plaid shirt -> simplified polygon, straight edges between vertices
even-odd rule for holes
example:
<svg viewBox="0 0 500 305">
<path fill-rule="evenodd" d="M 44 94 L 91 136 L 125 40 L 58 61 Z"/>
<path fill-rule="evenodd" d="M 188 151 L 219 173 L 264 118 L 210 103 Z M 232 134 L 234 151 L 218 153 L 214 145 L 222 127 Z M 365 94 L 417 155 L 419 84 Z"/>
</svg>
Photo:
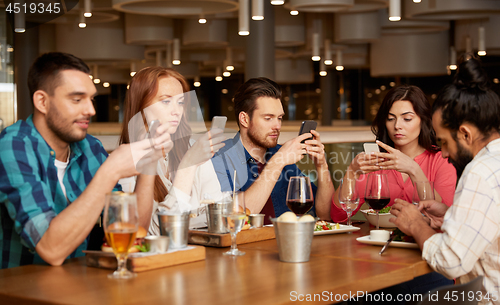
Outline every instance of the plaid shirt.
<svg viewBox="0 0 500 305">
<path fill-rule="evenodd" d="M 35 251 L 35 247 L 48 228 L 51 221 L 84 191 L 100 166 L 107 159 L 107 154 L 99 141 L 90 135 L 81 141 L 70 144 L 71 155 L 63 181 L 67 195 L 66 199 L 58 180 L 57 169 L 54 164 L 55 158 L 55 153 L 36 129 L 31 116 L 25 121 L 20 121 L 5 129 L 0 135 L 0 254 L 1 268 L 8 268 L 23 265 L 44 262 Z M 82 256 L 87 246 L 87 239 L 68 257 Z"/>
<path fill-rule="evenodd" d="M 484 275 L 482 297 L 480 304 L 500 304 L 500 186 L 500 138 L 491 142 L 482 149 L 466 167 L 458 184 L 455 194 L 453 204 L 445 214 L 442 229 L 443 233 L 435 234 L 424 243 L 422 256 L 432 268 L 450 278 L 458 277 L 461 283 L 468 282 L 480 275 Z M 490 300 L 483 299 L 487 292 Z"/>
</svg>

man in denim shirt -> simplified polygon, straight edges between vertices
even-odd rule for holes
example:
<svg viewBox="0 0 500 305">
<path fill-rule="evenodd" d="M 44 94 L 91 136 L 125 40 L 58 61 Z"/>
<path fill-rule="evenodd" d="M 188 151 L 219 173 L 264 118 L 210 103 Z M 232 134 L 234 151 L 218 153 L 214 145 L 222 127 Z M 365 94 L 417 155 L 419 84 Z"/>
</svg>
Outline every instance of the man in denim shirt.
<svg viewBox="0 0 500 305">
<path fill-rule="evenodd" d="M 171 144 L 166 125 L 158 127 L 153 150 L 149 139 L 129 145 L 122 145 L 108 156 L 101 143 L 86 132 L 91 118 L 95 113 L 92 100 L 96 94 L 96 89 L 89 76 L 90 69 L 81 59 L 69 54 L 53 52 L 40 56 L 30 68 L 28 83 L 34 107 L 34 113 L 25 121 L 21 120 L 3 130 L 0 136 L 2 151 L 0 155 L 0 254 L 1 268 L 8 268 L 22 265 L 45 262 L 52 265 L 61 265 L 66 258 L 81 256 L 87 247 L 87 238 L 104 208 L 105 195 L 115 189 L 118 179 L 138 174 L 137 159 L 149 152 L 161 152 L 162 147 L 170 150 Z M 138 200 L 140 225 L 148 227 L 152 211 L 152 201 Z M 140 182 L 136 192 L 141 200 L 146 192 L 152 193 L 154 175 L 149 181 Z"/>
<path fill-rule="evenodd" d="M 255 78 L 249 80 L 239 88 L 234 97 L 235 114 L 240 130 L 238 134 L 232 139 L 225 141 L 225 146 L 214 155 L 212 161 L 220 183 L 222 191 L 240 190 L 245 192 L 245 205 L 253 213 L 264 213 L 267 223 L 269 216 L 276 217 L 289 210 L 286 204 L 286 194 L 290 177 L 303 175 L 295 164 L 307 154 L 313 160 L 318 176 L 318 187 L 313 185 L 315 204 L 312 212 L 322 219 L 329 219 L 330 203 L 334 190 L 319 133 L 315 131 L 304 134 L 286 142 L 283 146 L 277 144 L 284 114 L 281 98 L 281 90 L 275 82 L 266 78 Z M 236 186 L 233 186 L 233 176 L 236 169 Z M 313 136 L 313 140 L 305 140 Z"/>
</svg>

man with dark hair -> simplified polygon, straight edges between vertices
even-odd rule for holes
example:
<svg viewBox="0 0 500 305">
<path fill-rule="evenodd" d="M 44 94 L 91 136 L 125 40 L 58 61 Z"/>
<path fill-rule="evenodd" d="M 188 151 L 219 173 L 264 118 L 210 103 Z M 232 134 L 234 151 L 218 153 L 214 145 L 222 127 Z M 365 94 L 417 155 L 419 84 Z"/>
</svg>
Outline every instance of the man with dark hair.
<svg viewBox="0 0 500 305">
<path fill-rule="evenodd" d="M 474 296 L 483 304 L 500 304 L 499 288 L 500 284 L 500 104 L 500 98 L 490 88 L 478 60 L 471 58 L 460 65 L 454 83 L 444 88 L 438 97 L 433 107 L 433 115 L 432 119 L 437 138 L 441 143 L 442 155 L 455 165 L 461 176 L 457 186 L 453 203 L 451 207 L 435 201 L 422 201 L 418 207 L 398 199 L 390 212 L 398 217 L 393 221 L 405 234 L 413 236 L 422 250 L 422 256 L 433 269 L 449 278 L 457 278 L 460 283 L 466 283 L 478 276 L 484 275 L 483 292 L 475 292 Z M 443 233 L 438 233 L 433 229 L 440 229 Z M 428 218 L 421 217 L 423 212 Z"/>
<path fill-rule="evenodd" d="M 118 179 L 138 174 L 134 157 L 134 153 L 145 154 L 150 148 L 148 139 L 137 145 L 121 145 L 109 157 L 99 141 L 86 133 L 91 118 L 95 113 L 92 100 L 96 94 L 96 89 L 89 76 L 89 68 L 82 60 L 72 55 L 63 53 L 48 53 L 39 57 L 31 67 L 28 81 L 35 112 L 25 121 L 19 121 L 3 130 L 0 136 L 0 146 L 2 150 L 0 157 L 0 252 L 1 269 L 29 264 L 45 262 L 52 265 L 61 265 L 66 258 L 82 256 L 87 247 L 87 238 L 103 209 L 106 193 L 120 189 L 117 185 Z M 139 204 L 140 224 L 147 227 L 151 218 L 152 203 Z M 156 150 L 171 143 L 168 133 L 160 126 L 157 131 L 161 135 L 154 139 Z M 152 185 L 144 187 L 144 191 L 152 189 Z"/>
<path fill-rule="evenodd" d="M 261 213 L 266 214 L 265 219 L 268 223 L 268 216 L 276 217 L 289 210 L 285 201 L 290 177 L 303 175 L 295 164 L 307 154 L 311 157 L 315 165 L 318 179 L 318 187 L 313 185 L 315 204 L 312 212 L 322 219 L 329 219 L 331 198 L 334 190 L 319 133 L 315 131 L 304 134 L 286 142 L 283 146 L 277 144 L 284 114 L 281 98 L 281 90 L 275 82 L 266 78 L 255 78 L 247 81 L 239 88 L 234 97 L 235 114 L 240 130 L 238 134 L 232 139 L 225 141 L 226 145 L 213 157 L 212 161 L 220 182 L 222 191 L 240 190 L 245 192 L 245 203 L 252 213 Z M 236 185 L 232 184 L 236 170 Z"/>
</svg>

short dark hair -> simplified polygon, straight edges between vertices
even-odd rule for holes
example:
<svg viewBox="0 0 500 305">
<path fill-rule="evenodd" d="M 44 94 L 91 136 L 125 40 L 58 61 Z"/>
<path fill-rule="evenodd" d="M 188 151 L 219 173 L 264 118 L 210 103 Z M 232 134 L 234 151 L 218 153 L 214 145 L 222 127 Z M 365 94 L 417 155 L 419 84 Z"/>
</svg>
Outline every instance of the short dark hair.
<svg viewBox="0 0 500 305">
<path fill-rule="evenodd" d="M 387 130 L 386 123 L 390 110 L 394 102 L 403 100 L 408 101 L 411 103 L 416 114 L 421 119 L 421 128 L 418 140 L 419 145 L 430 151 L 435 151 L 440 150 L 436 144 L 436 138 L 435 133 L 432 127 L 431 104 L 421 89 L 418 87 L 410 85 L 402 85 L 393 88 L 388 92 L 384 98 L 375 118 L 372 124 L 372 131 L 375 135 L 377 139 L 393 147 L 394 147 L 394 143 L 390 138 Z"/>
<path fill-rule="evenodd" d="M 281 89 L 277 83 L 267 78 L 263 77 L 250 79 L 240 86 L 236 92 L 233 99 L 234 104 L 234 108 L 236 120 L 239 127 L 239 113 L 244 112 L 248 114 L 251 119 L 253 113 L 256 108 L 256 103 L 257 98 L 262 97 L 269 97 L 279 99 L 281 100 L 282 93 Z"/>
<path fill-rule="evenodd" d="M 81 59 L 71 54 L 58 52 L 50 52 L 42 55 L 37 58 L 30 68 L 28 75 L 28 86 L 31 98 L 32 98 L 34 93 L 38 90 L 42 90 L 46 92 L 50 95 L 53 95 L 55 89 L 59 84 L 59 72 L 65 70 L 77 70 L 90 75 L 90 69 Z"/>
<path fill-rule="evenodd" d="M 433 113 L 442 109 L 442 125 L 450 130 L 455 140 L 458 129 L 465 122 L 475 125 L 483 136 L 487 136 L 492 132 L 500 132 L 500 98 L 491 88 L 491 84 L 478 58 L 468 52 L 462 58 L 452 84 L 448 85 L 442 89 L 433 105 Z"/>
</svg>

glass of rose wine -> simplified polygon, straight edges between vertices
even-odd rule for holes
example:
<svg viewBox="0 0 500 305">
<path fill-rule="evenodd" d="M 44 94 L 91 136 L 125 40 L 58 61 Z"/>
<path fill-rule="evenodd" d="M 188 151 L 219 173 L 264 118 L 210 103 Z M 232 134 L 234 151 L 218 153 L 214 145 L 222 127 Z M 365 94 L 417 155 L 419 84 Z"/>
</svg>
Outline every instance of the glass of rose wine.
<svg viewBox="0 0 500 305">
<path fill-rule="evenodd" d="M 244 196 L 244 192 L 234 192 L 232 200 L 231 200 L 228 208 L 224 211 L 222 215 L 225 226 L 230 233 L 231 237 L 231 249 L 223 254 L 226 255 L 238 256 L 245 255 L 245 252 L 241 251 L 237 249 L 236 239 L 238 232 L 240 232 L 245 223 L 247 218 L 245 204 Z"/>
<path fill-rule="evenodd" d="M 352 226 L 351 218 L 353 211 L 355 211 L 359 203 L 359 196 L 358 192 L 356 188 L 356 180 L 348 178 L 343 178 L 339 186 L 339 202 L 342 208 L 346 212 L 348 219 L 347 226 Z M 352 233 L 351 231 L 347 233 Z"/>
<path fill-rule="evenodd" d="M 286 201 L 288 208 L 298 216 L 306 214 L 313 206 L 314 200 L 311 186 L 309 178 L 304 176 L 290 177 L 287 193 Z"/>
<path fill-rule="evenodd" d="M 375 210 L 377 214 L 377 224 L 376 229 L 379 229 L 379 211 L 389 204 L 390 200 L 390 195 L 389 188 L 388 179 L 386 174 L 372 173 L 368 175 L 365 196 L 365 200 L 373 210 Z"/>
<path fill-rule="evenodd" d="M 107 242 L 112 248 L 118 262 L 118 269 L 113 273 L 108 275 L 108 278 L 119 279 L 128 279 L 136 277 L 136 274 L 127 270 L 126 265 L 129 250 L 135 239 L 139 224 L 136 195 L 132 193 L 115 192 L 106 195 L 106 202 L 104 210 L 104 216 L 103 220 L 104 230 Z"/>
</svg>

